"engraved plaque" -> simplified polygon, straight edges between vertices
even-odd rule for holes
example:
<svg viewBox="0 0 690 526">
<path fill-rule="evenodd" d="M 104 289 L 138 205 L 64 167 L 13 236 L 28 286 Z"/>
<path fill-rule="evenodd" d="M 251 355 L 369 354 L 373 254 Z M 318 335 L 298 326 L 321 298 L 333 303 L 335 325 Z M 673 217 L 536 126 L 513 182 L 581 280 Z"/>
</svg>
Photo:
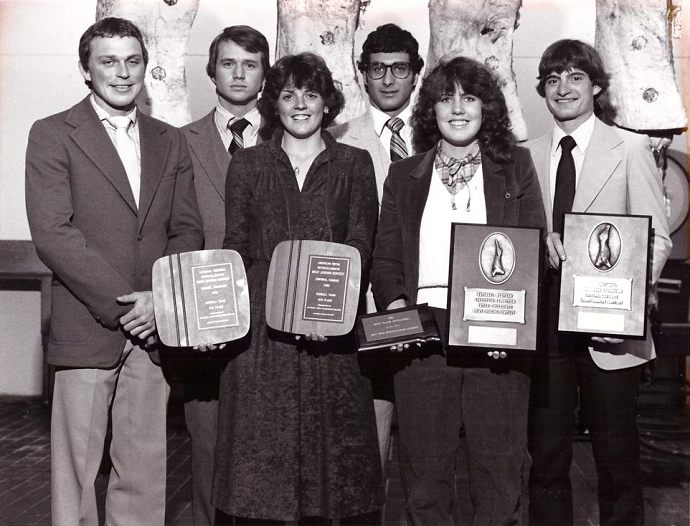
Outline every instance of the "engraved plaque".
<svg viewBox="0 0 690 526">
<path fill-rule="evenodd" d="M 404 308 L 364 315 L 357 318 L 356 333 L 358 340 L 358 347 L 360 351 L 386 350 L 395 345 L 436 342 L 440 342 L 440 336 L 433 313 L 426 303 Z"/>
</svg>

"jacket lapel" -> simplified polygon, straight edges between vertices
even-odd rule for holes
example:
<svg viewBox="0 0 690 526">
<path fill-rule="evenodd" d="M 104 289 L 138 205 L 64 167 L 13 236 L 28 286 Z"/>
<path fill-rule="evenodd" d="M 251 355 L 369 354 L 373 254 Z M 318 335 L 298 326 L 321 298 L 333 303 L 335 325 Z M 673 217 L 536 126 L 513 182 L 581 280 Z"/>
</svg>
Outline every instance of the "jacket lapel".
<svg viewBox="0 0 690 526">
<path fill-rule="evenodd" d="M 202 168 L 204 173 L 200 174 L 195 173 L 195 177 L 201 177 L 205 175 L 211 182 L 223 201 L 225 201 L 225 183 L 230 157 L 224 146 L 217 129 L 214 119 L 215 110 L 212 110 L 205 118 L 199 121 L 195 127 L 190 128 L 188 139 L 189 146 Z"/>
<path fill-rule="evenodd" d="M 410 190 L 407 195 L 407 199 L 405 204 L 406 210 L 406 216 L 408 223 L 407 227 L 410 237 L 410 246 L 419 248 L 419 244 L 421 221 L 428 196 L 433 170 L 433 165 L 436 149 L 432 148 L 424 155 L 417 166 L 410 172 L 410 176 L 413 180 L 410 185 Z"/>
<path fill-rule="evenodd" d="M 572 208 L 573 212 L 586 212 L 594 200 L 620 163 L 622 158 L 612 150 L 622 142 L 618 135 L 597 119 L 586 153 L 579 179 Z"/>
<path fill-rule="evenodd" d="M 65 122 L 75 127 L 70 136 L 89 159 L 111 183 L 134 213 L 137 214 L 137 209 L 132 190 L 123 165 L 113 143 L 90 102 L 90 96 L 87 96 L 69 112 Z"/>
<path fill-rule="evenodd" d="M 167 134 L 167 130 L 158 126 L 153 119 L 139 112 L 138 112 L 141 158 L 141 182 L 139 225 L 143 224 L 167 164 L 171 141 Z"/>
<path fill-rule="evenodd" d="M 504 219 L 505 195 L 505 177 L 503 173 L 503 166 L 496 163 L 489 159 L 486 155 L 482 155 L 482 166 L 484 182 L 484 194 L 486 206 L 487 220 L 487 224 L 502 224 Z"/>
<path fill-rule="evenodd" d="M 366 113 L 355 119 L 349 124 L 346 134 L 350 139 L 351 144 L 366 150 L 370 153 L 374 165 L 377 187 L 379 206 L 380 206 L 383 193 L 383 188 L 388 172 L 391 163 L 389 155 L 375 131 L 373 121 L 368 110 Z"/>
<path fill-rule="evenodd" d="M 543 200 L 547 222 L 547 227 L 550 232 L 553 228 L 552 222 L 552 202 L 550 188 L 550 150 L 552 133 L 548 133 L 537 139 L 527 144 L 530 151 L 535 168 L 537 172 Z"/>
</svg>

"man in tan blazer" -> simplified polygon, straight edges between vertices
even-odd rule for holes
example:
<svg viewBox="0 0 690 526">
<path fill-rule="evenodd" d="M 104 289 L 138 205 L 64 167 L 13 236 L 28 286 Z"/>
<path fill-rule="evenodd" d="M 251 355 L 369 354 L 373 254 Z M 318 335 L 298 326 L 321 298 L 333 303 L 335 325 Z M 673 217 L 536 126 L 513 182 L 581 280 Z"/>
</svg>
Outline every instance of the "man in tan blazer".
<svg viewBox="0 0 690 526">
<path fill-rule="evenodd" d="M 249 26 L 232 26 L 224 29 L 211 43 L 206 71 L 216 88 L 217 105 L 209 114 L 183 128 L 188 144 L 194 167 L 196 195 L 203 221 L 205 237 L 204 249 L 221 249 L 225 234 L 225 184 L 228 167 L 233 151 L 238 148 L 253 146 L 260 141 L 261 118 L 256 107 L 259 94 L 263 87 L 265 75 L 269 67 L 269 48 L 265 36 Z M 194 526 L 211 526 L 214 522 L 215 509 L 211 504 L 211 497 L 220 374 L 227 360 L 223 350 L 191 355 L 187 353 L 177 369 L 184 382 L 185 396 L 185 418 L 191 441 L 192 497 Z"/>
<path fill-rule="evenodd" d="M 192 165 L 184 138 L 179 130 L 138 111 L 134 102 L 142 87 L 148 57 L 141 33 L 129 20 L 106 17 L 93 25 L 82 35 L 79 46 L 79 68 L 92 94 L 68 110 L 35 122 L 31 130 L 26 155 L 26 205 L 31 234 L 40 258 L 53 271 L 52 308 L 47 361 L 56 366 L 51 425 L 51 471 L 52 522 L 53 526 L 97 525 L 98 517 L 94 484 L 101 462 L 109 417 L 112 423 L 111 470 L 105 508 L 106 522 L 113 526 L 127 524 L 163 525 L 165 512 L 166 443 L 166 410 L 169 388 L 161 371 L 148 354 L 155 336 L 150 273 L 155 260 L 167 254 L 200 249 L 204 238 L 194 191 Z"/>
<path fill-rule="evenodd" d="M 598 476 L 600 525 L 641 525 L 644 517 L 638 434 L 636 422 L 640 375 L 644 363 L 656 357 L 650 331 L 645 341 L 557 334 L 557 323 L 560 280 L 557 273 L 560 263 L 568 257 L 563 248 L 559 225 L 562 215 L 553 212 L 563 171 L 559 166 L 568 160 L 574 169 L 574 197 L 569 211 L 596 214 L 651 215 L 654 232 L 652 270 L 652 283 L 657 281 L 671 248 L 660 177 L 647 138 L 606 124 L 601 119 L 609 121 L 611 109 L 605 99 L 609 77 L 598 54 L 590 45 L 574 40 L 560 40 L 548 47 L 540 61 L 538 90 L 554 118 L 554 130 L 528 144 L 539 176 L 549 231 L 548 246 L 551 269 L 546 278 L 545 326 L 547 331 L 548 357 L 546 370 L 533 375 L 530 432 L 530 450 L 533 460 L 530 477 L 530 526 L 573 525 L 573 505 L 569 475 L 578 391 L 590 432 Z"/>
<path fill-rule="evenodd" d="M 378 202 L 380 208 L 383 192 L 383 187 L 391 161 L 413 154 L 410 118 L 412 113 L 411 98 L 424 63 L 418 52 L 418 43 L 412 34 L 394 24 L 384 24 L 369 34 L 364 43 L 358 64 L 369 99 L 369 107 L 363 115 L 328 130 L 339 142 L 367 150 L 371 155 L 374 165 L 377 184 Z M 394 409 L 393 381 L 384 358 L 366 364 L 367 374 L 372 375 L 372 387 L 381 460 L 384 471 L 390 448 L 390 435 Z M 391 126 L 394 119 L 400 121 L 398 133 L 407 155 L 400 155 L 400 148 L 395 146 L 394 132 Z M 370 289 L 367 293 L 367 312 L 376 312 L 373 296 Z"/>
</svg>

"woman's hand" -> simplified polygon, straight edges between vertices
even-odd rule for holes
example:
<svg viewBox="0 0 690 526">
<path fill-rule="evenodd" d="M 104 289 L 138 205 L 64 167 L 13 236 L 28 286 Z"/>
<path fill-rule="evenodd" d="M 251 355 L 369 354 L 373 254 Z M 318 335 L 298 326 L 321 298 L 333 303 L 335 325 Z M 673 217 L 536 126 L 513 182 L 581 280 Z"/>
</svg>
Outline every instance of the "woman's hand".
<svg viewBox="0 0 690 526">
<path fill-rule="evenodd" d="M 203 343 L 193 347 L 194 350 L 202 353 L 216 350 L 223 349 L 226 345 L 226 343 L 217 344 L 211 343 Z"/>
<path fill-rule="evenodd" d="M 488 353 L 487 351 L 487 356 L 494 358 L 496 360 L 500 359 L 504 359 L 507 357 L 507 353 L 504 351 L 489 351 Z"/>
<path fill-rule="evenodd" d="M 301 335 L 295 335 L 295 340 L 299 340 L 303 338 L 306 341 L 324 342 L 328 340 L 329 339 L 325 336 L 321 334 L 317 334 L 316 332 L 310 332 L 312 333 Z"/>
<path fill-rule="evenodd" d="M 392 310 L 396 309 L 405 308 L 407 305 L 405 300 L 401 298 L 397 299 L 390 303 L 386 310 Z"/>
</svg>

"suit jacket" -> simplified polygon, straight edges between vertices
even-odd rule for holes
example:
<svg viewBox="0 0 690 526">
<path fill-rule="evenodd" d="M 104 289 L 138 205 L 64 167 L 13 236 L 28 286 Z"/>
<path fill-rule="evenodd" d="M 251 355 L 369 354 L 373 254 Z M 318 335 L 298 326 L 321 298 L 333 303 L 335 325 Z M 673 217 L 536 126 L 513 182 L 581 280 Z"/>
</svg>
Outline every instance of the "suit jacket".
<svg viewBox="0 0 690 526">
<path fill-rule="evenodd" d="M 231 157 L 223 143 L 214 120 L 215 109 L 204 117 L 183 127 L 182 131 L 186 137 L 193 165 L 195 190 L 203 223 L 205 238 L 204 249 L 218 249 L 222 248 L 225 231 L 225 182 Z M 257 143 L 262 142 L 259 135 Z"/>
<path fill-rule="evenodd" d="M 176 128 L 138 112 L 141 153 L 141 182 L 140 205 L 138 210 L 123 165 L 113 144 L 87 97 L 67 111 L 37 121 L 31 129 L 26 156 L 26 201 L 29 224 L 38 255 L 53 272 L 52 311 L 48 348 L 48 361 L 54 365 L 85 367 L 110 367 L 118 362 L 125 344 L 125 335 L 119 326 L 119 318 L 131 309 L 131 305 L 119 305 L 115 298 L 136 291 L 151 290 L 151 270 L 155 260 L 167 254 L 199 249 L 203 242 L 203 233 L 194 191 L 192 166 L 185 140 Z"/>
<path fill-rule="evenodd" d="M 368 112 L 347 122 L 327 129 L 337 141 L 366 150 L 370 153 L 374 166 L 377 185 L 377 192 L 380 207 L 381 204 L 384 182 L 391 164 L 390 153 L 386 147 L 382 144 L 380 139 L 376 133 L 370 113 Z"/>
<path fill-rule="evenodd" d="M 606 125 L 597 119 L 585 156 L 572 207 L 572 212 L 644 215 L 651 215 L 654 234 L 652 271 L 652 282 L 657 282 L 671 249 L 671 244 L 660 177 L 646 137 Z M 629 340 L 619 345 L 595 345 L 590 351 L 596 364 L 603 369 L 617 369 L 633 366 L 655 357 L 652 338 L 649 329 L 646 341 Z M 549 180 L 552 132 L 528 143 L 539 177 L 546 214 L 548 230 L 552 231 L 552 203 Z"/>
<path fill-rule="evenodd" d="M 394 299 L 403 298 L 410 304 L 416 304 L 419 275 L 420 226 L 430 187 L 436 148 L 394 163 L 385 184 L 378 232 L 376 237 L 371 280 L 377 303 L 385 309 Z M 487 219 L 487 224 L 514 226 L 546 227 L 537 177 L 529 152 L 524 148 L 514 146 L 512 163 L 497 164 L 483 154 L 482 163 Z"/>
</svg>

